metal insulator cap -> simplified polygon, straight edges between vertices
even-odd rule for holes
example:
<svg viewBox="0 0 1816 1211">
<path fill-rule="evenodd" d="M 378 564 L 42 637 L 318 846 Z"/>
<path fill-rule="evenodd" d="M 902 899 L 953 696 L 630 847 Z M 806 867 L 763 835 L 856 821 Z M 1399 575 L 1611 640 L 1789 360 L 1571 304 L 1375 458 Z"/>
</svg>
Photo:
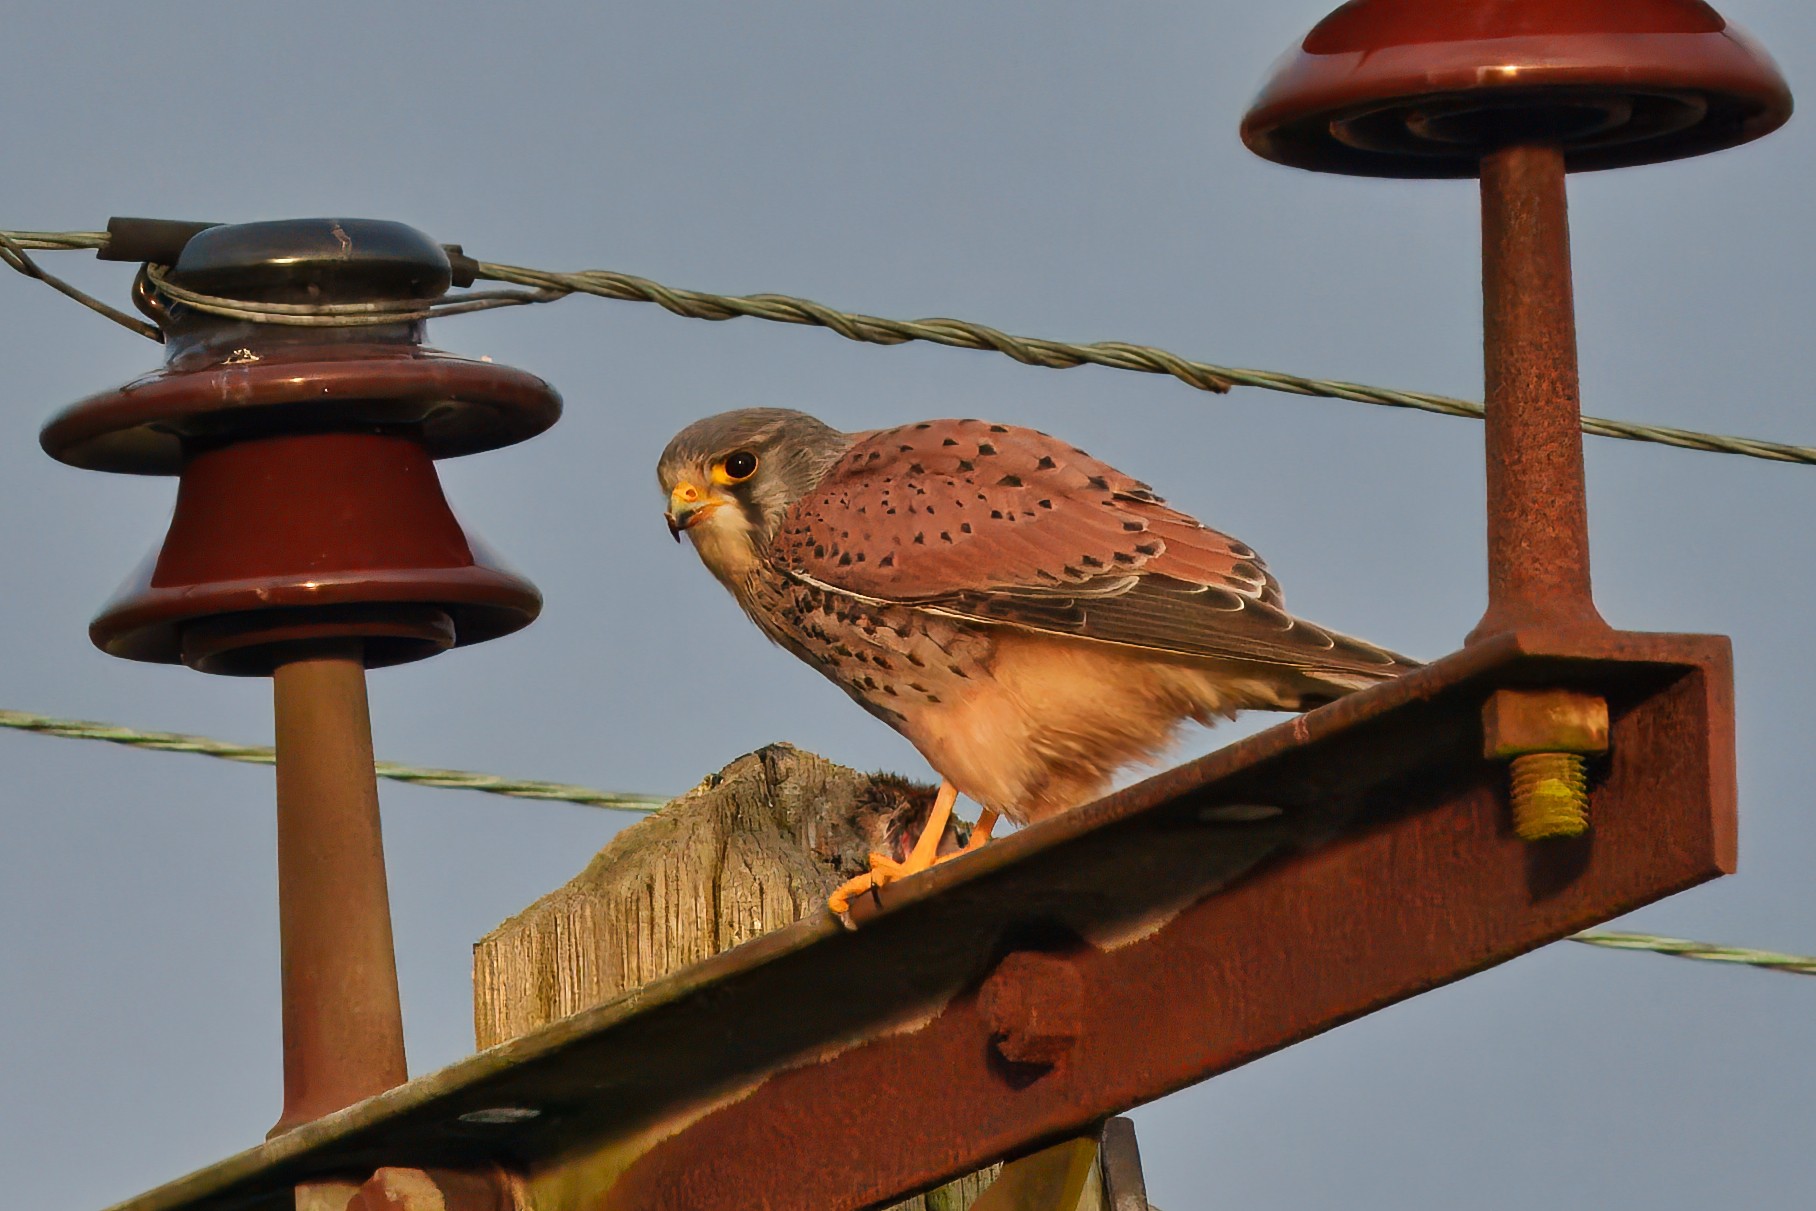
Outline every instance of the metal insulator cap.
<svg viewBox="0 0 1816 1211">
<path fill-rule="evenodd" d="M 446 252 L 425 234 L 397 221 L 315 217 L 217 226 L 199 231 L 186 242 L 172 271 L 173 281 L 192 290 L 244 300 L 278 303 L 318 303 L 432 299 L 444 294 L 451 285 L 451 266 Z"/>
<path fill-rule="evenodd" d="M 306 327 L 232 319 L 179 305 L 161 306 L 167 338 L 165 368 L 67 407 L 43 428 L 40 445 L 55 459 L 89 469 L 141 474 L 178 474 L 194 449 L 263 434 L 385 426 L 409 428 L 434 458 L 459 456 L 520 442 L 547 429 L 560 417 L 560 397 L 539 377 L 488 361 L 460 357 L 425 346 L 421 322 L 341 327 Z M 363 219 L 299 219 L 206 227 L 187 235 L 170 278 L 187 289 L 249 302 L 322 304 L 394 301 L 413 304 L 441 296 L 451 283 L 448 254 L 427 235 L 401 223 Z"/>
<path fill-rule="evenodd" d="M 1700 0 L 1353 0 L 1332 13 L 1278 63 L 1241 125 L 1242 141 L 1259 156 L 1316 171 L 1403 178 L 1476 176 L 1482 155 L 1510 143 L 1540 140 L 1561 144 L 1572 171 L 1628 166 L 1697 155 L 1757 139 L 1782 125 L 1792 112 L 1792 95 L 1774 62 L 1754 41 Z"/>
</svg>

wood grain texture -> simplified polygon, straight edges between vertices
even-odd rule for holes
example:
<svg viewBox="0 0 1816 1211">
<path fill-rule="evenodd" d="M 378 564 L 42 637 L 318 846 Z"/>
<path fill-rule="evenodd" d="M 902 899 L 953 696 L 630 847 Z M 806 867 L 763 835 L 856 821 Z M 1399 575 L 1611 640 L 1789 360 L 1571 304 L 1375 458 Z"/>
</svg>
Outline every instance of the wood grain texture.
<svg viewBox="0 0 1816 1211">
<path fill-rule="evenodd" d="M 872 850 L 903 856 L 924 823 L 934 790 L 892 775 L 859 773 L 782 743 L 740 758 L 652 816 L 622 831 L 574 879 L 493 930 L 474 946 L 475 1041 L 481 1049 L 501 1043 L 820 911 L 833 888 L 862 871 Z M 965 1211 L 995 1178 L 997 1165 L 901 1203 L 893 1211 Z M 961 822 L 948 834 L 947 845 L 961 845 L 968 830 Z"/>
</svg>

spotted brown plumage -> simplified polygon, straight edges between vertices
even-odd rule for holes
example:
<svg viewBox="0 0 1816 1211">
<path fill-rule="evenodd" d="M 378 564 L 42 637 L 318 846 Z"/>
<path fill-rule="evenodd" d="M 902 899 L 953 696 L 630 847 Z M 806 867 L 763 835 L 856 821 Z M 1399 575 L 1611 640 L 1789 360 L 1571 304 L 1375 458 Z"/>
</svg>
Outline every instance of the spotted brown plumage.
<svg viewBox="0 0 1816 1211">
<path fill-rule="evenodd" d="M 1327 698 L 1405 667 L 1399 657 L 1295 619 L 1284 611 L 1277 583 L 1251 548 L 1166 505 L 1147 485 L 1042 432 L 973 420 L 925 422 L 862 436 L 809 494 L 787 510 L 770 557 L 789 572 L 845 592 L 960 617 L 1186 656 L 1262 662 L 1293 671 L 1301 700 Z"/>
<path fill-rule="evenodd" d="M 1120 766 L 1158 754 L 1186 718 L 1208 723 L 1246 708 L 1303 709 L 1404 672 L 1413 661 L 1287 614 L 1278 585 L 1254 550 L 1169 506 L 1146 485 L 1044 432 L 975 420 L 934 420 L 860 434 L 843 434 L 800 412 L 754 408 L 707 418 L 680 432 L 662 455 L 658 471 L 676 538 L 685 530 L 705 563 L 765 633 L 827 676 L 915 744 L 947 785 L 1022 824 L 1095 797 Z"/>
</svg>

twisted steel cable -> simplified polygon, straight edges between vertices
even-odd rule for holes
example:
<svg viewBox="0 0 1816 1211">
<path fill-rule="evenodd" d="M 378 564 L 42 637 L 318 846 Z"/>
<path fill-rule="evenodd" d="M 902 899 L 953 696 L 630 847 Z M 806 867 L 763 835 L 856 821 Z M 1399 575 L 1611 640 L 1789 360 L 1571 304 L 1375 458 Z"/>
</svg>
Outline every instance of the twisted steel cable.
<svg viewBox="0 0 1816 1211">
<path fill-rule="evenodd" d="M 101 301 L 41 269 L 28 254 L 27 248 L 51 247 L 56 248 L 84 246 L 27 242 L 16 237 L 40 236 L 44 233 L 22 233 L 0 232 L 0 260 L 20 273 L 38 280 L 96 312 L 139 334 L 161 343 L 164 335 L 157 327 L 127 314 Z M 66 233 L 72 236 L 86 237 L 96 233 Z"/>
<path fill-rule="evenodd" d="M 507 778 L 487 773 L 376 762 L 375 774 L 390 780 L 438 788 L 471 790 L 519 798 L 566 802 L 602 808 L 647 813 L 661 808 L 668 800 L 661 797 L 608 791 L 577 785 L 536 780 Z M 191 734 L 145 731 L 108 723 L 63 719 L 18 711 L 0 710 L 0 727 L 72 739 L 96 740 L 142 749 L 193 754 L 264 766 L 275 764 L 275 750 L 269 746 L 239 744 Z M 1653 935 L 1618 931 L 1583 931 L 1568 940 L 1605 948 L 1640 951 L 1703 961 L 1741 965 L 1801 975 L 1816 975 L 1816 956 L 1796 955 Z"/>
<path fill-rule="evenodd" d="M 1012 335 L 985 324 L 950 318 L 899 320 L 843 311 L 803 298 L 773 293 L 733 296 L 673 287 L 638 276 L 606 270 L 559 272 L 474 260 L 457 253 L 457 261 L 476 278 L 526 287 L 518 291 L 466 291 L 427 302 L 346 304 L 323 306 L 260 303 L 191 292 L 169 281 L 165 267 L 149 266 L 146 273 L 158 288 L 184 304 L 229 318 L 274 324 L 332 326 L 389 323 L 559 300 L 575 293 L 615 300 L 652 303 L 682 317 L 719 321 L 743 317 L 826 328 L 851 341 L 891 346 L 914 341 L 999 353 L 1024 364 L 1059 369 L 1090 365 L 1135 372 L 1168 375 L 1197 389 L 1221 393 L 1241 385 L 1290 394 L 1412 409 L 1442 415 L 1481 419 L 1484 406 L 1461 398 L 1194 361 L 1158 347 L 1118 341 L 1078 343 Z M 1816 447 L 1596 417 L 1583 417 L 1581 430 L 1592 435 L 1789 463 L 1816 464 Z M 25 254 L 27 249 L 72 250 L 105 248 L 106 232 L 38 232 L 0 232 L 0 259 L 142 334 L 160 340 L 157 330 L 42 273 Z"/>
<path fill-rule="evenodd" d="M 1615 931 L 1585 931 L 1572 936 L 1573 941 L 1606 948 L 1639 951 L 1710 962 L 1735 964 L 1802 975 L 1816 975 L 1816 956 L 1805 956 L 1638 933 Z"/>
<path fill-rule="evenodd" d="M 378 777 L 400 782 L 446 789 L 463 789 L 520 798 L 568 802 L 607 809 L 646 812 L 654 811 L 669 800 L 664 797 L 608 791 L 578 785 L 536 780 L 508 778 L 488 773 L 377 762 L 374 769 Z M 142 749 L 196 754 L 237 762 L 262 765 L 275 765 L 274 747 L 239 744 L 191 734 L 145 731 L 102 722 L 63 719 L 18 711 L 0 710 L 0 727 L 72 739 L 96 740 Z"/>
</svg>

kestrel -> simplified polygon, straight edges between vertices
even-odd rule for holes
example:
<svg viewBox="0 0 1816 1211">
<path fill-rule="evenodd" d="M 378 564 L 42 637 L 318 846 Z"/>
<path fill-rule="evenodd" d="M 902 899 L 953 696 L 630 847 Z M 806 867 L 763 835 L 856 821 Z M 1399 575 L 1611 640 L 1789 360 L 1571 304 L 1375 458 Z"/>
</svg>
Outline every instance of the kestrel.
<svg viewBox="0 0 1816 1211">
<path fill-rule="evenodd" d="M 1410 659 L 1296 618 L 1285 611 L 1278 584 L 1252 549 L 1167 505 L 1148 486 L 1042 431 L 975 420 L 932 420 L 861 433 L 843 433 L 797 410 L 745 409 L 708 417 L 682 430 L 663 452 L 657 470 L 673 535 L 688 534 L 702 561 L 766 635 L 825 675 L 914 745 L 943 779 L 928 825 L 904 863 L 873 854 L 872 871 L 834 894 L 831 907 L 842 914 L 854 894 L 933 865 L 958 792 L 984 809 L 967 849 L 986 841 L 999 815 L 1024 825 L 1096 798 L 1119 767 L 1158 755 L 1186 718 L 1206 724 L 1244 709 L 1304 710 L 1417 667 Z"/>
</svg>

